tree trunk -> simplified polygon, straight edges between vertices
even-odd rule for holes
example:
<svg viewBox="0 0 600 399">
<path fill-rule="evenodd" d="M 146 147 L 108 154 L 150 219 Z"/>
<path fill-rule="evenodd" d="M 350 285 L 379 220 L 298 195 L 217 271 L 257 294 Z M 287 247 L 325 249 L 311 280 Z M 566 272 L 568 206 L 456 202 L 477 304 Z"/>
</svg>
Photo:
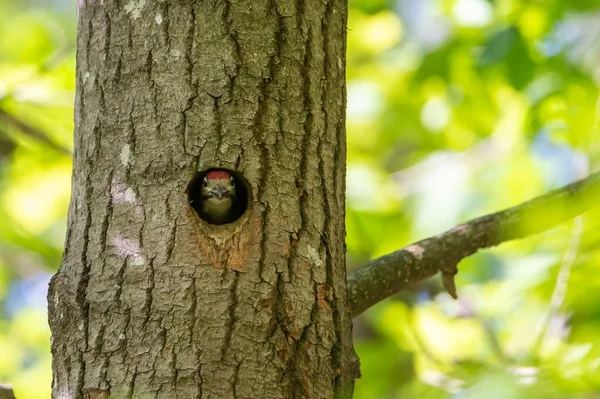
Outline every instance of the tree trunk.
<svg viewBox="0 0 600 399">
<path fill-rule="evenodd" d="M 73 185 L 64 258 L 49 290 L 49 321 L 53 336 L 53 398 L 312 398 L 351 397 L 358 366 L 351 339 L 351 321 L 347 309 L 344 238 L 345 176 L 345 56 L 346 2 L 342 0 L 207 0 L 203 1 L 79 0 L 79 20 L 75 144 Z M 217 226 L 203 222 L 189 204 L 187 188 L 198 172 L 211 168 L 228 168 L 242 174 L 251 190 L 247 212 L 235 223 Z"/>
</svg>

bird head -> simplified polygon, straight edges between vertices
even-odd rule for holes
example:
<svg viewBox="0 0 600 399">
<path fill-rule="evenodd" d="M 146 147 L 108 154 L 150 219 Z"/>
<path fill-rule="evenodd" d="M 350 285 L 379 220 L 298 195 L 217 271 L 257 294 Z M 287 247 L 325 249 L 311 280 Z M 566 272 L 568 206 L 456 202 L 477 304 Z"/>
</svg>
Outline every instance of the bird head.
<svg viewBox="0 0 600 399">
<path fill-rule="evenodd" d="M 222 170 L 210 170 L 204 177 L 202 187 L 202 196 L 205 201 L 218 202 L 227 202 L 232 201 L 236 194 L 235 179 L 228 171 Z"/>
</svg>

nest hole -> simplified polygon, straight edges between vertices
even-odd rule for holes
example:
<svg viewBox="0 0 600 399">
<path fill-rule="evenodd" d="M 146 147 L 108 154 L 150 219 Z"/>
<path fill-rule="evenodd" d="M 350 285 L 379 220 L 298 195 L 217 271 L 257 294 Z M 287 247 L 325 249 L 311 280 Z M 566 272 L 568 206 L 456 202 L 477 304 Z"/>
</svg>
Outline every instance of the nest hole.
<svg viewBox="0 0 600 399">
<path fill-rule="evenodd" d="M 222 168 L 212 168 L 197 173 L 191 181 L 187 190 L 189 204 L 202 220 L 210 224 L 216 225 L 220 225 L 233 223 L 245 214 L 251 201 L 251 194 L 250 185 L 240 172 Z M 231 213 L 225 218 L 215 218 L 205 211 L 203 192 L 205 177 L 212 172 L 225 172 L 233 178 L 235 190 L 235 194 Z"/>
</svg>

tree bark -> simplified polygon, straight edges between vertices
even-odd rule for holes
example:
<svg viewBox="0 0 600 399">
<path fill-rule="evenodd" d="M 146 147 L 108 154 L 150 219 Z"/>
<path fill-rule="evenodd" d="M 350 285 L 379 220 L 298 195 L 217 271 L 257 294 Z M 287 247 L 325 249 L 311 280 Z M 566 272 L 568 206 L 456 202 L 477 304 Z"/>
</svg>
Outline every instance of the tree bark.
<svg viewBox="0 0 600 399">
<path fill-rule="evenodd" d="M 345 262 L 345 56 L 346 2 L 341 0 L 149 1 L 79 0 L 79 12 L 73 184 L 63 264 L 51 282 L 48 296 L 53 358 L 53 398 L 315 398 L 350 397 L 359 368 L 351 339 L 351 320 L 347 308 Z M 186 191 L 197 172 L 215 167 L 239 171 L 246 178 L 252 193 L 247 211 L 236 223 L 219 226 L 207 224 L 191 209 Z"/>
</svg>

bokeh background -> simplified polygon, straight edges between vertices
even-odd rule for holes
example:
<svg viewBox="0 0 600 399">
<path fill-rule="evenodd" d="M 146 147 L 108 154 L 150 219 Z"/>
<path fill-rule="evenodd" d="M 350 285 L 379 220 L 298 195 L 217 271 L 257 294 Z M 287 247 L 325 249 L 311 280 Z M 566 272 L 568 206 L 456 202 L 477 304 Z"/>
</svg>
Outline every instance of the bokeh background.
<svg viewBox="0 0 600 399">
<path fill-rule="evenodd" d="M 347 190 L 348 268 L 353 269 L 370 259 L 449 228 L 470 218 L 511 206 L 587 175 L 597 165 L 599 141 L 596 113 L 600 75 L 600 0 L 350 0 L 348 43 L 348 181 Z M 361 358 L 363 378 L 357 382 L 355 398 L 599 398 L 600 390 L 600 211 L 595 211 L 541 235 L 485 251 L 462 262 L 457 280 L 460 299 L 454 302 L 441 289 L 438 277 L 422 283 L 372 308 L 355 320 L 356 348 Z M 60 263 L 70 189 L 76 37 L 75 0 L 0 0 L 0 381 L 13 383 L 18 399 L 50 398 L 50 336 L 46 320 L 47 282 Z"/>
</svg>

